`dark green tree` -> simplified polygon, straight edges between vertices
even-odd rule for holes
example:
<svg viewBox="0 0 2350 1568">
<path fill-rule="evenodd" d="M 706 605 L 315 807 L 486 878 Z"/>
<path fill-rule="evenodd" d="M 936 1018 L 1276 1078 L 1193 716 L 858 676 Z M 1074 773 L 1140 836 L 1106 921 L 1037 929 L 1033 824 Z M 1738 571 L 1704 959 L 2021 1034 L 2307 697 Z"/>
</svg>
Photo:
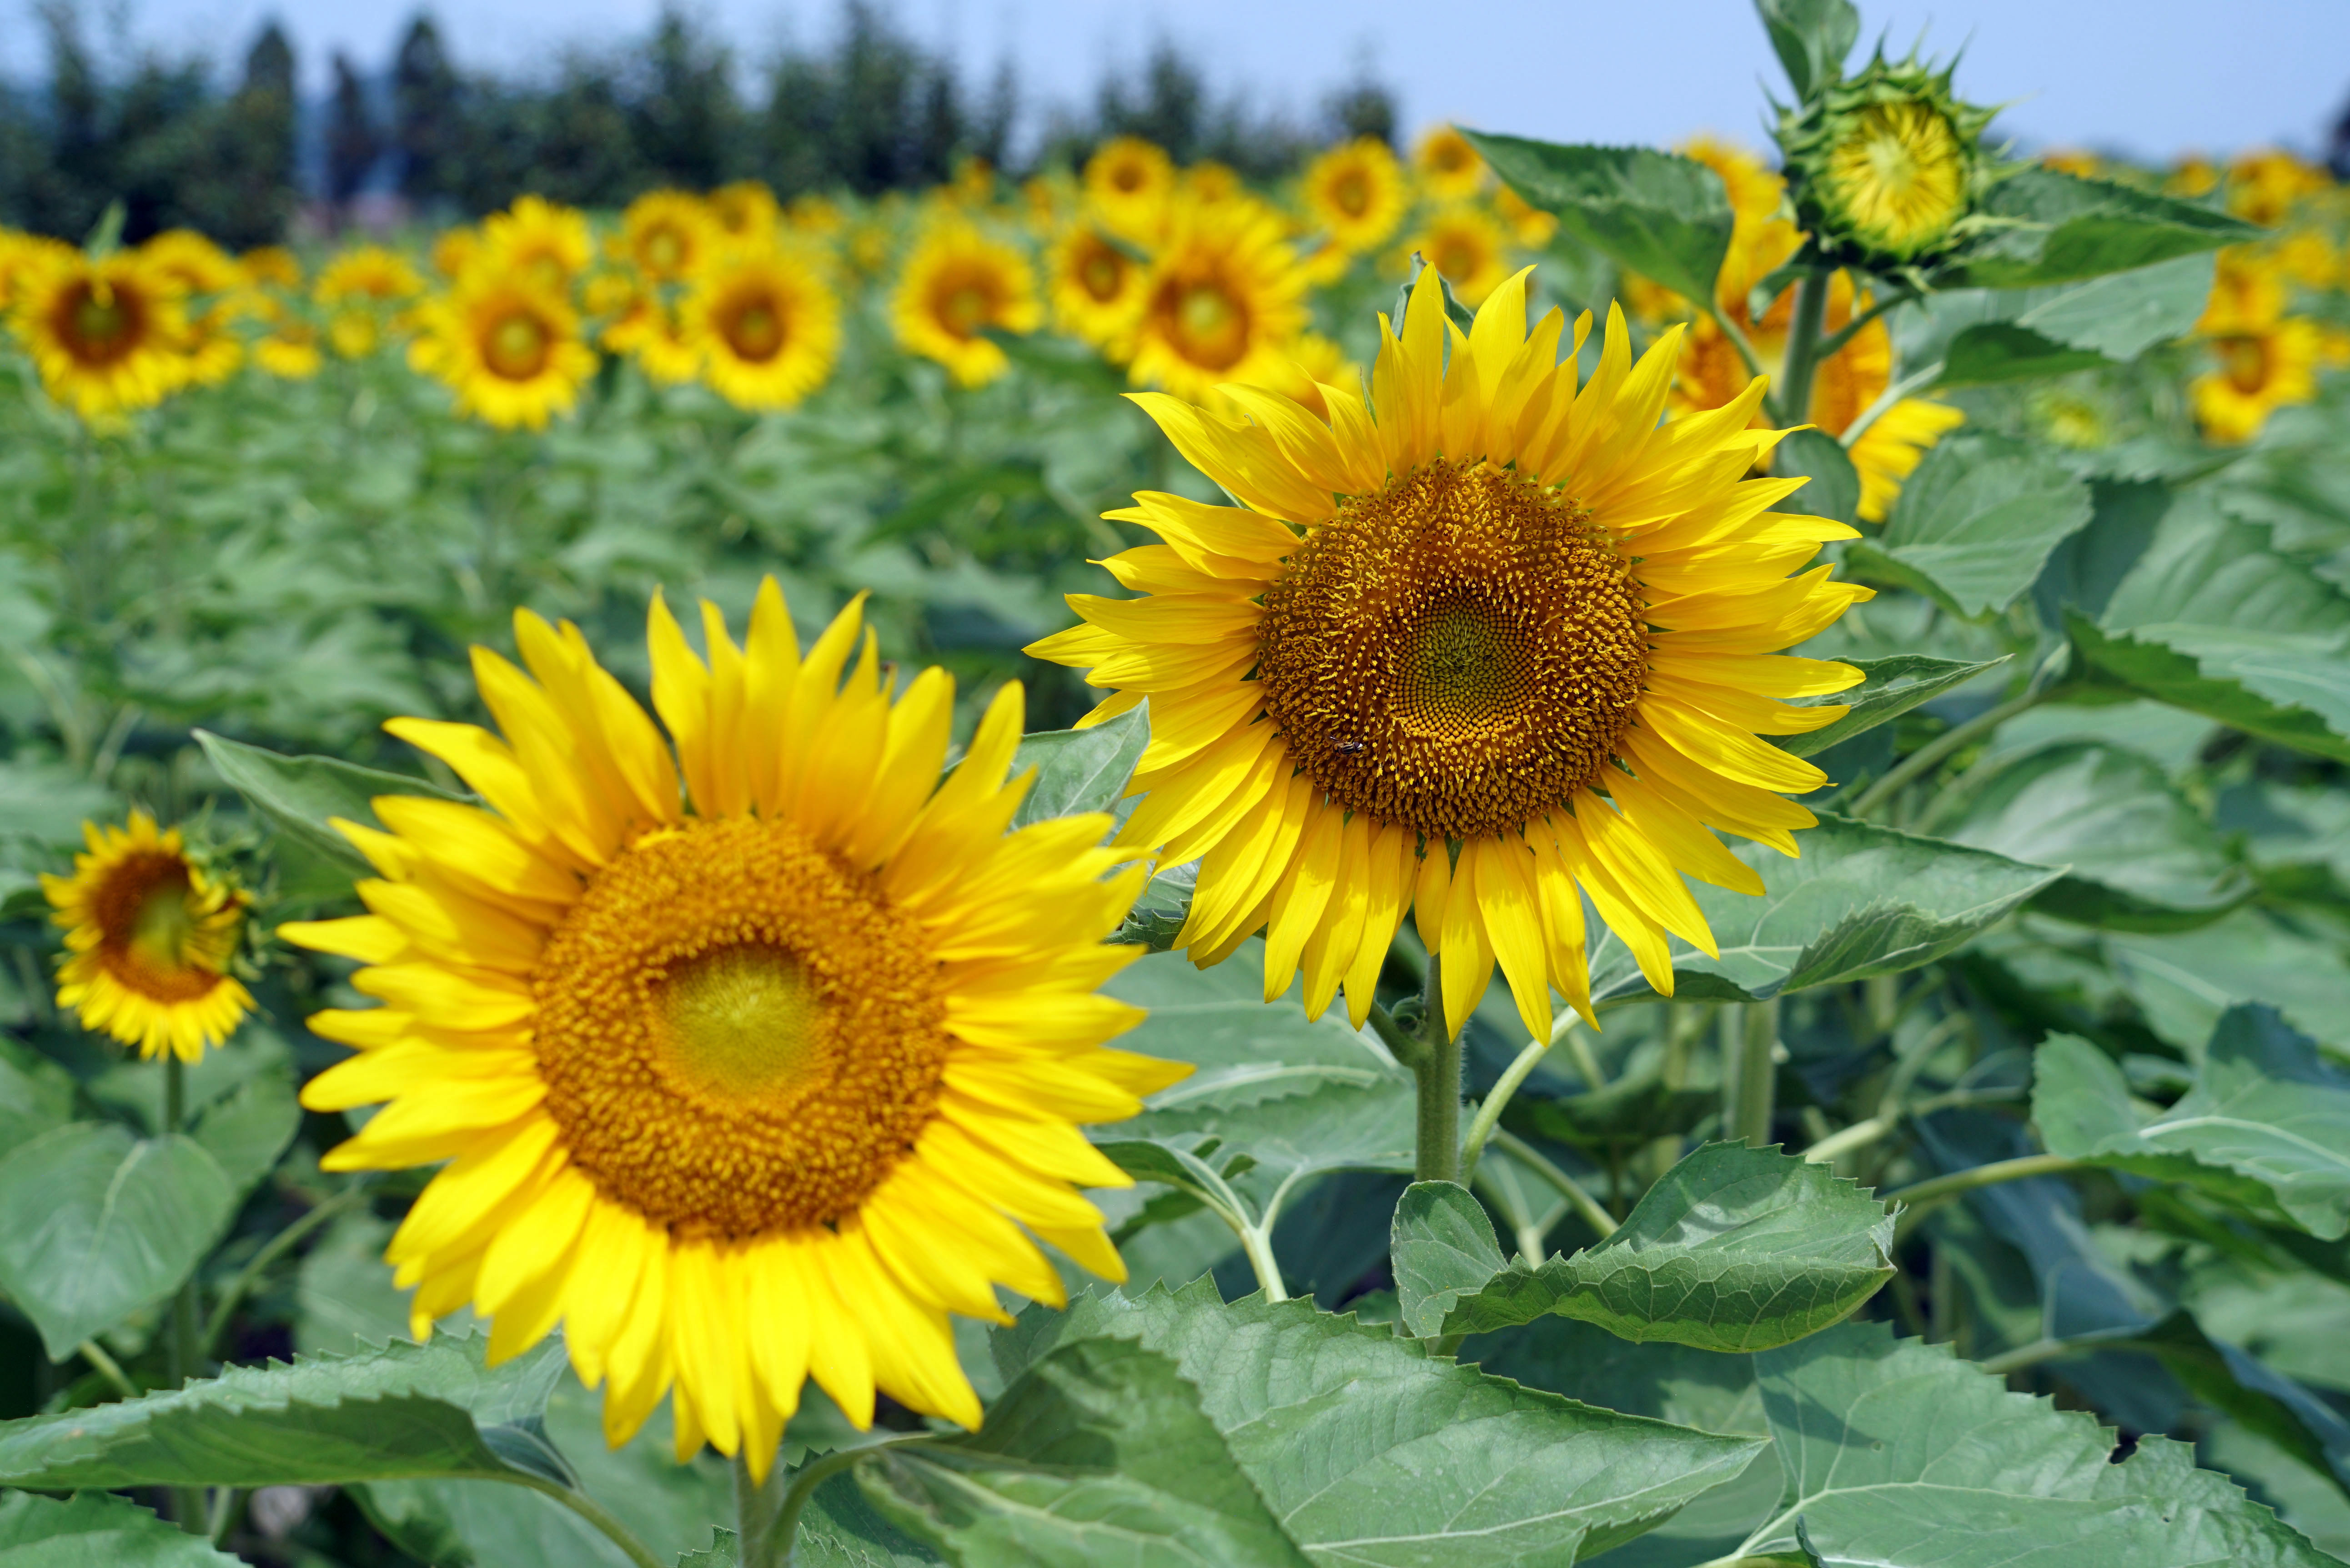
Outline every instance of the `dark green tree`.
<svg viewBox="0 0 2350 1568">
<path fill-rule="evenodd" d="M 326 193 L 329 201 L 338 206 L 352 200 L 359 192 L 385 151 L 385 141 L 363 82 L 352 62 L 339 49 L 333 57 L 334 87 L 325 136 Z"/>
<path fill-rule="evenodd" d="M 741 171 L 743 110 L 733 87 L 733 62 L 729 50 L 699 33 L 684 15 L 674 8 L 665 8 L 657 25 L 650 53 L 629 109 L 630 127 L 639 157 L 657 182 L 703 190 L 720 184 Z"/>
<path fill-rule="evenodd" d="M 421 12 L 413 20 L 395 59 L 393 70 L 393 143 L 400 160 L 400 189 L 413 201 L 425 204 L 453 200 L 463 171 L 457 166 L 461 147 L 467 140 L 465 91 L 430 16 Z"/>
</svg>

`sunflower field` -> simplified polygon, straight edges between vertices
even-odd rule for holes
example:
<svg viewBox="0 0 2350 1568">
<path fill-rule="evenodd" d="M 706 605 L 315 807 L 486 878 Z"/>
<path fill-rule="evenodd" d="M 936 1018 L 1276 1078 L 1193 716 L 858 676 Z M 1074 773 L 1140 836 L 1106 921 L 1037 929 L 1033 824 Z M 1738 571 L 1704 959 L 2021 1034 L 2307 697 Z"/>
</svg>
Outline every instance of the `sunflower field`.
<svg viewBox="0 0 2350 1568">
<path fill-rule="evenodd" d="M 1017 182 L 974 160 L 937 189 L 870 198 L 661 190 L 605 213 L 527 197 L 471 226 L 234 254 L 197 233 L 0 237 L 0 1559 L 12 1568 L 449 1565 L 1798 1568 L 2304 1568 L 2350 1556 L 2350 194 L 2281 151 L 2161 169 L 2008 151 L 1942 63 L 1862 55 L 1846 0 L 1757 0 L 1783 81 L 1773 149 L 1572 147 L 1469 130 L 1336 144 L 1271 185 L 1124 137 Z"/>
</svg>

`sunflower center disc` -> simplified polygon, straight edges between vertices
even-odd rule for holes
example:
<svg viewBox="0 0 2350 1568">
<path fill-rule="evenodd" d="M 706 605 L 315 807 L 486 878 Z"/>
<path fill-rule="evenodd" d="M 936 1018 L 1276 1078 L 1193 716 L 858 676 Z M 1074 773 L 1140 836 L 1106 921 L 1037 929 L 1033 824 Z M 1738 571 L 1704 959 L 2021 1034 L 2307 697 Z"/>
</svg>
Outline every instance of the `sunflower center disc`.
<svg viewBox="0 0 2350 1568">
<path fill-rule="evenodd" d="M 742 358 L 754 361 L 764 361 L 774 358 L 783 346 L 785 336 L 780 317 L 775 309 L 764 301 L 753 301 L 742 306 L 735 315 L 726 336 L 730 345 Z"/>
<path fill-rule="evenodd" d="M 1089 295 L 1097 301 L 1106 303 L 1115 297 L 1119 291 L 1122 269 L 1116 255 L 1105 250 L 1096 252 L 1086 259 L 1080 273 L 1081 279 Z"/>
<path fill-rule="evenodd" d="M 1246 308 L 1220 277 L 1190 282 L 1172 281 L 1162 288 L 1155 307 L 1170 340 L 1187 361 L 1212 371 L 1229 369 L 1247 354 L 1251 322 Z"/>
<path fill-rule="evenodd" d="M 189 906 L 191 887 L 187 867 L 176 855 L 158 851 L 125 858 L 99 888 L 93 909 L 100 933 L 101 963 L 122 984 L 157 1001 L 189 1001 L 207 995 L 219 980 L 218 974 L 191 961 L 190 950 L 199 922 Z"/>
<path fill-rule="evenodd" d="M 853 1210 L 903 1157 L 934 1110 L 949 1044 L 936 968 L 915 924 L 888 904 L 877 883 L 816 847 L 792 824 L 733 818 L 657 836 L 629 851 L 599 875 L 550 940 L 532 981 L 540 1008 L 535 1044 L 547 1101 L 572 1159 L 607 1195 L 679 1233 L 739 1239 L 820 1224 Z"/>
<path fill-rule="evenodd" d="M 537 320 L 527 314 L 515 313 L 500 319 L 488 336 L 484 357 L 492 371 L 507 379 L 525 380 L 538 374 L 545 365 L 548 335 Z"/>
<path fill-rule="evenodd" d="M 1560 805 L 1600 774 L 1633 713 L 1648 665 L 1639 587 L 1611 540 L 1561 494 L 1493 467 L 1437 460 L 1341 506 L 1337 515 L 1312 532 L 1263 598 L 1257 672 L 1269 711 L 1299 765 L 1339 805 L 1440 838 L 1466 839 L 1505 831 Z"/>
<path fill-rule="evenodd" d="M 99 291 L 85 284 L 69 294 L 63 311 L 66 329 L 57 335 L 77 358 L 88 364 L 105 364 L 121 357 L 136 341 L 135 323 L 130 302 L 118 290 Z"/>
</svg>

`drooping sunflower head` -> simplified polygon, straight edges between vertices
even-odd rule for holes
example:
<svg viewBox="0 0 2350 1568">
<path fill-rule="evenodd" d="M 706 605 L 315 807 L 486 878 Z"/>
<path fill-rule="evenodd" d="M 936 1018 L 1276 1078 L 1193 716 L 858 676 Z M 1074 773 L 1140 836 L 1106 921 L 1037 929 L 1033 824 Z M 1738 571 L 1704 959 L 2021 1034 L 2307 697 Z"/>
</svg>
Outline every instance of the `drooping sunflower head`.
<svg viewBox="0 0 2350 1568">
<path fill-rule="evenodd" d="M 1302 196 L 1307 213 L 1346 254 L 1357 254 L 1375 249 L 1391 235 L 1409 204 L 1409 193 L 1402 169 L 1384 140 L 1364 136 L 1320 153 L 1309 163 L 1302 181 Z"/>
<path fill-rule="evenodd" d="M 613 254 L 655 284 L 671 284 L 686 279 L 709 254 L 723 232 L 707 203 L 689 192 L 656 189 L 636 198 L 622 213 L 620 231 L 612 240 Z"/>
<path fill-rule="evenodd" d="M 183 293 L 172 277 L 150 268 L 136 254 L 122 253 L 94 260 L 68 249 L 44 254 L 26 268 L 16 284 L 13 323 L 36 365 L 48 395 L 88 421 L 109 421 L 128 410 L 153 406 L 186 383 L 188 366 L 182 350 L 188 331 Z"/>
<path fill-rule="evenodd" d="M 168 1051 L 184 1062 L 195 1063 L 207 1046 L 224 1044 L 253 1005 L 251 995 L 231 971 L 249 900 L 232 880 L 209 869 L 190 853 L 178 826 L 160 833 L 151 815 L 135 810 L 120 829 L 85 823 L 86 853 L 77 856 L 71 877 L 43 875 L 42 884 L 57 925 L 65 929 L 68 955 L 59 971 L 58 1008 L 76 1011 L 84 1028 L 108 1033 L 151 1059 Z"/>
<path fill-rule="evenodd" d="M 1075 1124 L 1125 1116 L 1188 1068 L 1102 1047 L 1140 1013 L 1096 992 L 1140 950 L 1106 944 L 1142 880 L 1102 844 L 1107 815 L 1061 818 L 1004 833 L 1029 780 L 1005 779 L 1022 729 L 1018 687 L 998 692 L 952 774 L 941 782 L 954 711 L 951 678 L 926 670 L 899 692 L 853 603 L 804 651 L 771 577 L 738 647 L 715 607 L 702 607 L 702 658 L 657 598 L 649 625 L 654 722 L 598 662 L 576 628 L 516 617 L 521 668 L 477 649 L 481 694 L 504 733 L 411 718 L 387 726 L 464 776 L 485 807 L 403 797 L 373 803 L 388 832 L 342 825 L 382 875 L 358 887 L 369 916 L 283 928 L 287 940 L 363 961 L 352 983 L 384 1007 L 317 1015 L 311 1028 L 361 1053 L 308 1083 L 304 1103 L 322 1110 L 391 1102 L 322 1163 L 340 1170 L 454 1161 L 421 1194 L 389 1249 L 420 1328 L 469 1301 L 494 1319 L 490 1355 L 503 1361 L 563 1323 L 570 1358 L 591 1387 L 608 1379 L 604 1425 L 617 1445 L 671 1388 L 681 1458 L 708 1441 L 764 1475 L 809 1375 L 862 1427 L 880 1389 L 914 1409 L 977 1426 L 981 1408 L 956 1360 L 950 1312 L 1006 1324 L 996 1285 L 1058 1304 L 1065 1292 L 1038 1240 L 1112 1280 L 1124 1272 L 1081 1186 L 1128 1184 Z"/>
<path fill-rule="evenodd" d="M 1082 222 L 1069 224 L 1053 243 L 1046 262 L 1055 323 L 1061 329 L 1087 342 L 1107 346 L 1127 337 L 1142 306 L 1147 265 L 1095 223 Z"/>
<path fill-rule="evenodd" d="M 700 357 L 703 375 L 712 389 L 740 407 L 764 410 L 794 407 L 827 380 L 838 356 L 841 336 L 838 302 L 812 257 L 770 246 L 734 250 L 710 264 L 679 308 L 680 338 Z"/>
<path fill-rule="evenodd" d="M 1980 139 L 1996 110 L 1963 103 L 1951 93 L 1950 70 L 1936 71 L 1915 60 L 1891 64 L 1879 56 L 1858 76 L 1835 85 L 1808 105 L 1783 113 L 1778 133 L 1799 220 L 1828 258 L 1893 269 L 1919 265 L 1942 254 L 1964 234 L 1963 222 L 1975 212 L 1994 171 Z"/>
<path fill-rule="evenodd" d="M 1408 254 L 1417 254 L 1450 284 L 1456 297 L 1471 307 L 1482 302 L 1509 274 L 1503 254 L 1507 238 L 1497 218 L 1477 205 L 1460 203 L 1433 211 L 1406 245 Z"/>
<path fill-rule="evenodd" d="M 568 410 L 598 366 L 594 351 L 583 341 L 578 318 L 560 296 L 551 296 L 517 275 L 493 272 L 474 275 L 444 296 L 429 302 L 419 315 L 423 330 L 409 350 L 412 368 L 443 380 L 456 393 L 457 410 L 500 428 L 544 429 L 553 414 Z"/>
<path fill-rule="evenodd" d="M 556 300 L 567 298 L 574 284 L 588 268 L 594 255 L 590 228 L 585 213 L 533 195 L 519 197 L 508 210 L 490 215 L 482 225 L 482 242 L 477 253 L 464 261 L 467 273 L 478 268 L 504 275 Z"/>
<path fill-rule="evenodd" d="M 1277 213 L 1252 199 L 1205 206 L 1180 205 L 1171 216 L 1164 243 L 1157 252 L 1142 286 L 1142 307 L 1135 325 L 1128 376 L 1135 385 L 1161 387 L 1189 399 L 1203 398 L 1222 380 L 1262 381 L 1306 321 L 1305 283 Z"/>
<path fill-rule="evenodd" d="M 1844 710 L 1778 701 L 1844 690 L 1861 679 L 1850 667 L 1771 655 L 1814 634 L 1869 591 L 1800 567 L 1846 525 L 1769 510 L 1804 481 L 1747 477 L 1780 432 L 1750 429 L 1764 382 L 1717 412 L 1660 423 L 1681 329 L 1668 329 L 1636 364 L 1620 313 L 1613 313 L 1593 377 L 1578 384 L 1586 316 L 1572 333 L 1555 310 L 1527 331 L 1525 272 L 1494 290 L 1465 335 L 1449 324 L 1434 273 L 1416 284 L 1400 333 L 1384 327 L 1369 399 L 1327 398 L 1327 422 L 1275 392 L 1226 384 L 1236 419 L 1162 396 L 1137 397 L 1180 452 L 1241 504 L 1224 508 L 1159 493 L 1114 515 L 1163 539 L 1106 563 L 1135 598 L 1071 597 L 1084 622 L 1030 649 L 1112 691 L 1097 719 L 1150 701 L 1152 740 L 1133 781 L 1142 797 L 1120 841 L 1200 864 L 1196 898 L 1177 944 L 1209 963 L 1263 929 L 1268 995 L 1279 995 L 1302 966 L 1309 1011 L 1326 1008 L 1342 984 L 1357 1022 L 1406 909 L 1441 963 L 1444 1017 L 1458 1030 L 1500 963 L 1530 1032 L 1546 1039 L 1554 989 L 1588 1012 L 1583 904 L 1587 897 L 1661 992 L 1673 983 L 1665 932 L 1710 950 L 1712 938 L 1680 874 L 1752 892 L 1762 884 L 1708 831 L 1723 827 L 1791 853 L 1811 814 L 1780 796 L 1823 784 L 1819 770 L 1756 737 L 1815 729 Z"/>
<path fill-rule="evenodd" d="M 425 280 L 405 255 L 379 244 L 360 244 L 338 254 L 321 269 L 314 286 L 314 296 L 321 306 L 335 306 L 358 302 L 385 305 L 415 297 L 424 292 Z"/>
<path fill-rule="evenodd" d="M 1412 167 L 1428 196 L 1441 202 L 1460 201 L 1473 195 L 1482 187 L 1486 171 L 1481 154 L 1455 127 L 1445 123 L 1430 130 L 1413 148 Z"/>
<path fill-rule="evenodd" d="M 1102 144 L 1087 162 L 1082 177 L 1087 202 L 1100 222 L 1117 234 L 1143 243 L 1156 242 L 1177 183 L 1174 164 L 1163 149 L 1140 138 L 1121 135 Z"/>
<path fill-rule="evenodd" d="M 983 334 L 991 328 L 1015 333 L 1034 332 L 1043 320 L 1034 270 L 1022 252 L 964 222 L 945 220 L 931 223 L 907 259 L 890 306 L 893 327 L 900 346 L 943 364 L 960 385 L 976 388 L 1002 374 L 1010 364 L 1001 348 Z"/>
</svg>

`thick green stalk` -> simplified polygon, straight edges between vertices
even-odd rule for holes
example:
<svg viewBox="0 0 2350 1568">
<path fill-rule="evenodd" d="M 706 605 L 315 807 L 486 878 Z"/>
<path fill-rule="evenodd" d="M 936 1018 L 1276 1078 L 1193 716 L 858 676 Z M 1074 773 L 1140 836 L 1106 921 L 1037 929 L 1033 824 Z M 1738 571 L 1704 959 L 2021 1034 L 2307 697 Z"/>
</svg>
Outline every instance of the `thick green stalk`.
<svg viewBox="0 0 2350 1568">
<path fill-rule="evenodd" d="M 1424 1054 L 1412 1065 L 1418 1079 L 1415 1176 L 1416 1181 L 1460 1181 L 1461 1169 L 1460 1134 L 1462 1059 L 1459 1035 L 1446 1019 L 1441 989 L 1440 955 L 1430 954 L 1423 992 L 1423 1010 L 1418 1030 Z"/>
<path fill-rule="evenodd" d="M 1783 358 L 1781 382 L 1774 392 L 1781 424 L 1807 423 L 1811 388 L 1818 361 L 1831 275 L 1829 268 L 1814 268 L 1800 279 L 1794 296 L 1789 339 Z"/>
<path fill-rule="evenodd" d="M 1918 1215 L 1934 1205 L 1981 1188 L 2044 1175 L 2059 1174 L 2080 1168 L 2080 1162 L 2053 1154 L 2040 1154 L 1990 1163 L 1925 1180 L 1881 1196 L 1885 1201 L 1905 1205 L 1901 1229 L 1906 1230 Z"/>
<path fill-rule="evenodd" d="M 1771 1145 L 1775 1077 L 1774 1054 L 1778 1040 L 1779 1002 L 1775 1000 L 1747 1003 L 1741 1008 L 1741 1028 L 1734 1075 L 1735 1098 L 1729 1132 L 1731 1137 L 1743 1139 L 1757 1149 Z"/>
</svg>

